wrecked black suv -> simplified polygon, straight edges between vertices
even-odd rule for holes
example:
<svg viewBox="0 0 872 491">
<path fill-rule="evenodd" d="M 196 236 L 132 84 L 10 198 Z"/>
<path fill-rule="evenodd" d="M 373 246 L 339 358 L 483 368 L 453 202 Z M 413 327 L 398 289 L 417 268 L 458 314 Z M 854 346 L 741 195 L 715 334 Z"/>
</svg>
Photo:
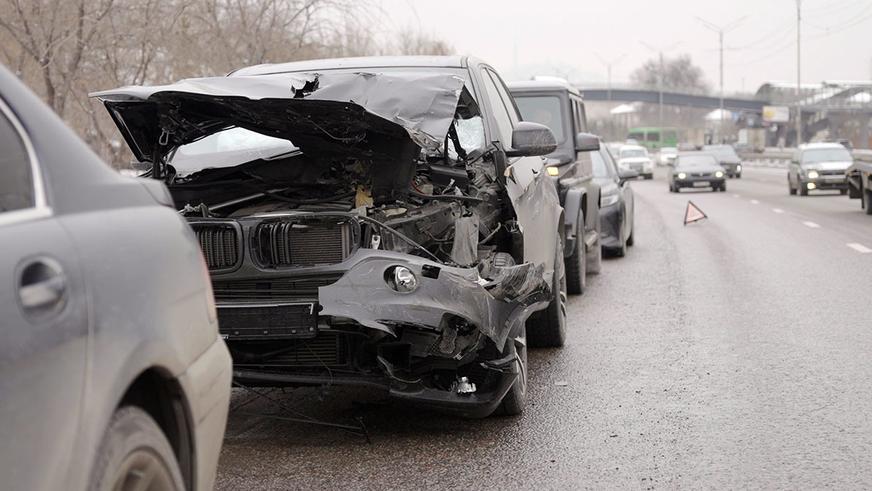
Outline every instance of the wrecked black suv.
<svg viewBox="0 0 872 491">
<path fill-rule="evenodd" d="M 565 336 L 566 281 L 562 257 L 562 210 L 539 156 L 555 150 L 554 134 L 542 125 L 522 121 L 502 81 L 492 68 L 474 59 L 455 57 L 401 57 L 328 60 L 249 67 L 223 77 L 192 79 L 165 86 L 128 87 L 91 94 L 103 102 L 137 160 L 149 169 L 142 175 L 167 182 L 177 206 L 197 234 L 211 272 L 221 331 L 233 356 L 235 382 L 249 386 L 362 385 L 386 390 L 392 396 L 473 417 L 487 416 L 500 406 L 510 415 L 521 412 L 526 396 L 526 344 L 560 346 Z"/>
</svg>

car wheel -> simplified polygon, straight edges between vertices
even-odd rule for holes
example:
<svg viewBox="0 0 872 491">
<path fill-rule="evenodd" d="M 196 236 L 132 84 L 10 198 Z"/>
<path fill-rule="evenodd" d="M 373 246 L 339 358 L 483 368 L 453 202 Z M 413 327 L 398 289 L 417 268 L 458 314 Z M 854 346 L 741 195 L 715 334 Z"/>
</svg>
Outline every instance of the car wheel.
<svg viewBox="0 0 872 491">
<path fill-rule="evenodd" d="M 112 417 L 99 449 L 91 478 L 89 489 L 102 490 L 183 490 L 184 486 L 178 464 L 169 442 L 154 420 L 144 411 L 137 407 L 129 406 L 118 409 Z"/>
<path fill-rule="evenodd" d="M 644 178 L 645 180 L 649 180 L 653 179 L 653 174 L 647 174 L 649 175 L 645 175 Z"/>
<path fill-rule="evenodd" d="M 792 195 L 796 195 L 797 193 L 797 189 L 793 187 L 793 186 L 789 178 L 788 177 L 788 182 L 789 194 Z"/>
<path fill-rule="evenodd" d="M 809 192 L 806 186 L 804 186 L 802 182 L 798 180 L 797 184 L 800 196 L 808 196 L 808 192 Z"/>
<path fill-rule="evenodd" d="M 626 241 L 627 246 L 632 247 L 634 244 L 634 223 L 631 223 L 631 229 Z"/>
<path fill-rule="evenodd" d="M 722 192 L 726 192 L 727 187 L 726 183 L 722 183 L 720 186 L 719 191 Z"/>
<path fill-rule="evenodd" d="M 737 173 L 736 176 L 737 179 L 741 179 L 742 178 L 742 174 L 741 173 Z"/>
<path fill-rule="evenodd" d="M 614 249 L 613 252 L 614 256 L 619 257 L 625 257 L 627 252 L 627 248 L 628 248 L 626 240 L 623 240 L 620 245 L 620 246 Z"/>
<path fill-rule="evenodd" d="M 865 207 L 865 215 L 872 215 L 872 190 L 866 190 L 863 194 L 863 203 L 862 203 Z"/>
<path fill-rule="evenodd" d="M 565 259 L 565 266 L 567 289 L 570 294 L 583 294 L 586 288 L 587 264 L 587 256 L 583 236 L 584 224 L 583 219 L 579 218 L 577 228 L 578 231 L 573 252 L 571 256 Z"/>
<path fill-rule="evenodd" d="M 510 389 L 503 398 L 501 405 L 502 413 L 506 415 L 513 416 L 522 414 L 526 402 L 527 378 L 527 344 L 526 335 L 522 330 L 521 335 L 514 340 L 520 366 L 519 375 Z"/>
<path fill-rule="evenodd" d="M 567 288 L 566 273 L 562 259 L 562 246 L 558 246 L 558 254 L 555 261 L 555 273 L 552 277 L 552 298 L 547 308 L 532 315 L 528 321 L 526 337 L 529 347 L 560 347 L 564 345 L 566 333 L 566 310 Z"/>
</svg>

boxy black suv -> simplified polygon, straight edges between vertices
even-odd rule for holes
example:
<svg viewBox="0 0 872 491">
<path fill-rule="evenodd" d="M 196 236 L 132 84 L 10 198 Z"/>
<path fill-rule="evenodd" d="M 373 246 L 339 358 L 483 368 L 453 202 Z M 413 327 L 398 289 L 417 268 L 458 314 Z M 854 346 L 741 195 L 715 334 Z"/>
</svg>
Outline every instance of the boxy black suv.
<svg viewBox="0 0 872 491">
<path fill-rule="evenodd" d="M 587 127 L 584 103 L 578 90 L 566 82 L 558 79 L 514 82 L 510 83 L 509 87 L 524 120 L 543 124 L 551 128 L 557 141 L 557 148 L 546 157 L 546 172 L 554 180 L 564 211 L 567 245 L 565 253 L 568 289 L 569 293 L 582 294 L 586 286 L 586 275 L 599 273 L 601 266 L 601 250 L 599 208 L 600 204 L 600 189 L 593 179 L 592 163 L 588 152 L 599 150 L 599 138 L 585 133 Z"/>
</svg>

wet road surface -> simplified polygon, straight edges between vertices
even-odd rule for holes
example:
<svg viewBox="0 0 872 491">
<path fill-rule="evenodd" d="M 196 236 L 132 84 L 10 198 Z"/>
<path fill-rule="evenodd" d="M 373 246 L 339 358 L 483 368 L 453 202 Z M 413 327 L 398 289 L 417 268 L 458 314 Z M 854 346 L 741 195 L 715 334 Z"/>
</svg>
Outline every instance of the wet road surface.
<svg viewBox="0 0 872 491">
<path fill-rule="evenodd" d="M 568 343 L 563 349 L 531 351 L 528 411 L 520 418 L 459 419 L 385 401 L 363 390 L 333 389 L 327 393 L 309 388 L 271 394 L 295 411 L 345 424 L 360 415 L 367 425 L 373 443 L 341 431 L 247 415 L 242 411 L 273 411 L 272 405 L 255 402 L 231 414 L 216 482 L 219 489 L 353 488 L 357 489 L 440 488 L 506 489 L 764 487 L 769 488 L 872 487 L 872 252 L 872 218 L 863 215 L 858 202 L 836 194 L 789 197 L 783 169 L 746 169 L 741 180 L 729 180 L 727 193 L 689 191 L 671 195 L 663 178 L 632 183 L 636 196 L 636 244 L 624 259 L 607 259 L 585 296 L 570 298 Z M 685 205 L 690 198 L 711 218 L 683 227 Z M 236 390 L 233 403 L 245 402 L 250 396 Z"/>
</svg>

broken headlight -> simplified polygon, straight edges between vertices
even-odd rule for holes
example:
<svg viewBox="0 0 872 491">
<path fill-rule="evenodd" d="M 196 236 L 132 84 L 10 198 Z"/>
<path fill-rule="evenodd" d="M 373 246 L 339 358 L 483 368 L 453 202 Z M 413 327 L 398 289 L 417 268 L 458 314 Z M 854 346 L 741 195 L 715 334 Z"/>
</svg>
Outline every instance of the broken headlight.
<svg viewBox="0 0 872 491">
<path fill-rule="evenodd" d="M 409 268 L 402 266 L 393 266 L 385 272 L 385 281 L 391 289 L 400 293 L 410 293 L 416 290 L 418 286 L 418 278 Z"/>
</svg>

